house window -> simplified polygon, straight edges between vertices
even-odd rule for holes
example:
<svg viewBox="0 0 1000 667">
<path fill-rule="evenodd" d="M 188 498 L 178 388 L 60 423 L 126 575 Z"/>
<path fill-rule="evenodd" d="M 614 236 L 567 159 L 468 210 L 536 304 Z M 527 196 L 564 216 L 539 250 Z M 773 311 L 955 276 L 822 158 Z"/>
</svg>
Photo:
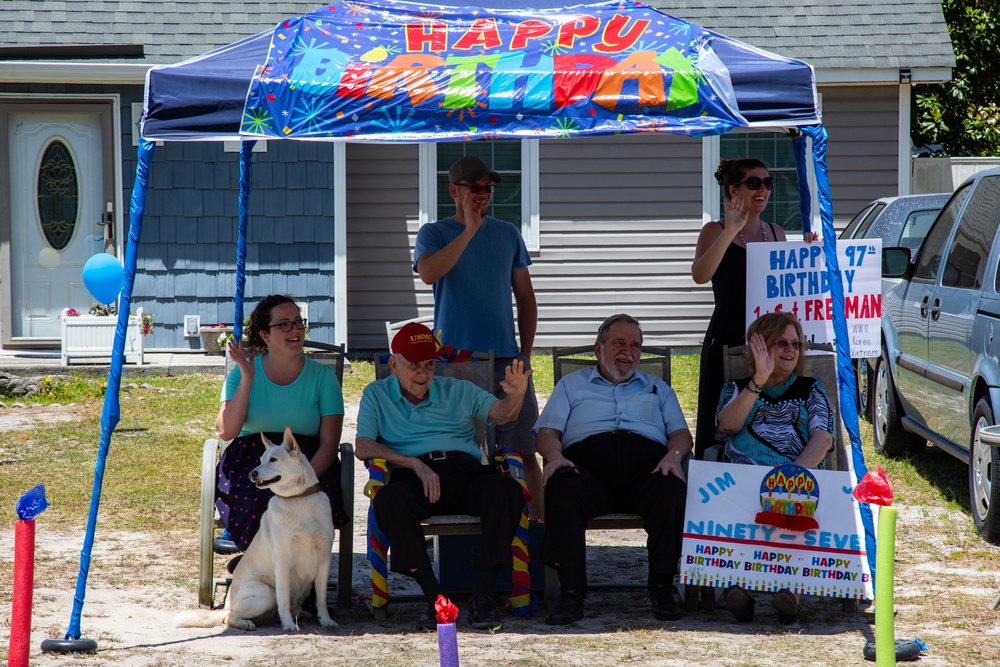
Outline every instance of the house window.
<svg viewBox="0 0 1000 667">
<path fill-rule="evenodd" d="M 455 204 L 448 191 L 448 170 L 454 162 L 464 156 L 471 155 L 479 157 L 501 176 L 487 214 L 511 223 L 519 228 L 529 250 L 538 250 L 538 140 L 491 140 L 469 142 L 421 144 L 420 158 L 421 182 L 421 224 L 452 216 L 455 211 Z"/>
<path fill-rule="evenodd" d="M 734 159 L 757 158 L 767 164 L 769 173 L 777 181 L 767 206 L 761 216 L 762 220 L 779 224 L 786 232 L 803 231 L 799 205 L 799 192 L 792 141 L 786 135 L 770 132 L 737 133 L 724 134 L 720 139 L 720 158 L 725 159 Z M 722 199 L 724 195 L 719 187 L 720 211 L 724 210 Z"/>
</svg>

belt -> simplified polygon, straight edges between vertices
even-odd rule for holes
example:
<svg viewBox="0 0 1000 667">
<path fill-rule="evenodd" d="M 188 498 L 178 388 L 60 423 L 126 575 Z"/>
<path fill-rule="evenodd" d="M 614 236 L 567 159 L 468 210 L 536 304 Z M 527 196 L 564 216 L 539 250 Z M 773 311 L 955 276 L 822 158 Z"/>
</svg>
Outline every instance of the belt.
<svg viewBox="0 0 1000 667">
<path fill-rule="evenodd" d="M 437 461 L 449 459 L 465 459 L 481 463 L 481 460 L 464 451 L 433 451 L 414 457 L 424 462 Z"/>
</svg>

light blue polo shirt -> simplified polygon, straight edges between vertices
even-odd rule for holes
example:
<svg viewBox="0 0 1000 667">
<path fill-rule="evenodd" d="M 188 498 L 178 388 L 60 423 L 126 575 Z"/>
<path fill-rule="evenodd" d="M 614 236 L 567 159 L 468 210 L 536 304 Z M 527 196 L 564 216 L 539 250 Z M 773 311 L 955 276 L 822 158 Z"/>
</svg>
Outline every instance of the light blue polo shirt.
<svg viewBox="0 0 1000 667">
<path fill-rule="evenodd" d="M 519 229 L 511 223 L 488 216 L 450 271 L 433 284 L 434 304 L 434 326 L 442 343 L 458 348 L 485 352 L 493 348 L 496 357 L 514 357 L 520 352 L 515 335 L 511 278 L 512 269 L 530 266 L 531 261 Z M 464 225 L 450 217 L 420 227 L 416 240 L 413 267 L 416 272 L 420 255 L 439 251 L 456 239 L 465 229 Z"/>
<path fill-rule="evenodd" d="M 391 376 L 382 380 L 370 383 L 364 391 L 359 405 L 357 438 L 369 438 L 392 448 L 403 454 L 416 457 L 432 451 L 459 451 L 466 452 L 477 458 L 481 458 L 480 448 L 474 440 L 475 430 L 474 419 L 487 423 L 490 409 L 497 398 L 471 382 L 453 378 L 434 376 L 425 400 L 415 406 L 403 396 L 397 378 Z"/>
<path fill-rule="evenodd" d="M 565 448 L 596 434 L 622 430 L 630 431 L 662 444 L 667 445 L 667 435 L 675 431 L 688 428 L 674 390 L 662 380 L 638 370 L 628 381 L 617 385 L 605 380 L 596 367 L 592 369 L 583 369 L 564 376 L 556 386 L 533 429 L 535 433 L 542 428 L 552 428 L 562 433 L 562 443 Z"/>
</svg>

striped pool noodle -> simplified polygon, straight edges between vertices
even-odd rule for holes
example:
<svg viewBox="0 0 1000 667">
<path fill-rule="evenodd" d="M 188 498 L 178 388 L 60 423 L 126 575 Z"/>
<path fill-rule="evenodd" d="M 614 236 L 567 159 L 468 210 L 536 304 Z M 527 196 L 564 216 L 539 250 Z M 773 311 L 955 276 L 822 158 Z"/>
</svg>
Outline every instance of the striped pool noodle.
<svg viewBox="0 0 1000 667">
<path fill-rule="evenodd" d="M 528 506 L 531 496 L 524 478 L 523 459 L 520 451 L 505 447 L 497 450 L 494 458 L 497 463 L 506 466 L 508 472 L 521 486 L 524 498 L 521 517 L 512 542 L 513 567 L 510 606 L 515 615 L 523 617 L 532 616 L 540 606 L 531 592 L 531 581 L 528 566 L 530 562 L 530 553 L 528 547 L 529 534 L 528 513 Z"/>
<path fill-rule="evenodd" d="M 390 598 L 387 579 L 387 560 L 388 540 L 377 524 L 372 506 L 370 502 L 368 513 L 368 535 L 367 558 L 371 566 L 372 592 L 372 607 L 377 608 L 386 606 Z M 364 462 L 369 472 L 369 481 L 365 484 L 364 495 L 372 500 L 380 488 L 386 484 L 388 475 L 386 460 L 377 458 Z"/>
</svg>

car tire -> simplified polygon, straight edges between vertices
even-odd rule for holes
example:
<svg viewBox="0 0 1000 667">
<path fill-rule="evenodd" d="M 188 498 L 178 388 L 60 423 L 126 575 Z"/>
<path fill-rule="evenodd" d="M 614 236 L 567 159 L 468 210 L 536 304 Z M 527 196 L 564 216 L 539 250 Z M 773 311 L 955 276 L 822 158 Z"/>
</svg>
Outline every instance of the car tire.
<svg viewBox="0 0 1000 667">
<path fill-rule="evenodd" d="M 857 387 L 856 396 L 857 410 L 859 417 L 871 422 L 872 420 L 873 379 L 869 364 L 867 359 L 862 358 L 855 361 L 856 387 Z"/>
<path fill-rule="evenodd" d="M 982 443 L 978 433 L 982 428 L 996 423 L 991 405 L 987 398 L 983 398 L 978 401 L 973 417 L 969 464 L 969 491 L 972 514 L 976 527 L 983 539 L 993 544 L 1000 544 L 1000 454 L 996 448 Z"/>
<path fill-rule="evenodd" d="M 874 375 L 875 383 L 874 399 L 872 409 L 872 419 L 875 451 L 888 457 L 900 457 L 917 451 L 925 445 L 926 441 L 904 429 L 900 420 L 903 415 L 903 409 L 896 392 L 886 350 L 883 348 L 881 357 L 877 359 Z"/>
</svg>

